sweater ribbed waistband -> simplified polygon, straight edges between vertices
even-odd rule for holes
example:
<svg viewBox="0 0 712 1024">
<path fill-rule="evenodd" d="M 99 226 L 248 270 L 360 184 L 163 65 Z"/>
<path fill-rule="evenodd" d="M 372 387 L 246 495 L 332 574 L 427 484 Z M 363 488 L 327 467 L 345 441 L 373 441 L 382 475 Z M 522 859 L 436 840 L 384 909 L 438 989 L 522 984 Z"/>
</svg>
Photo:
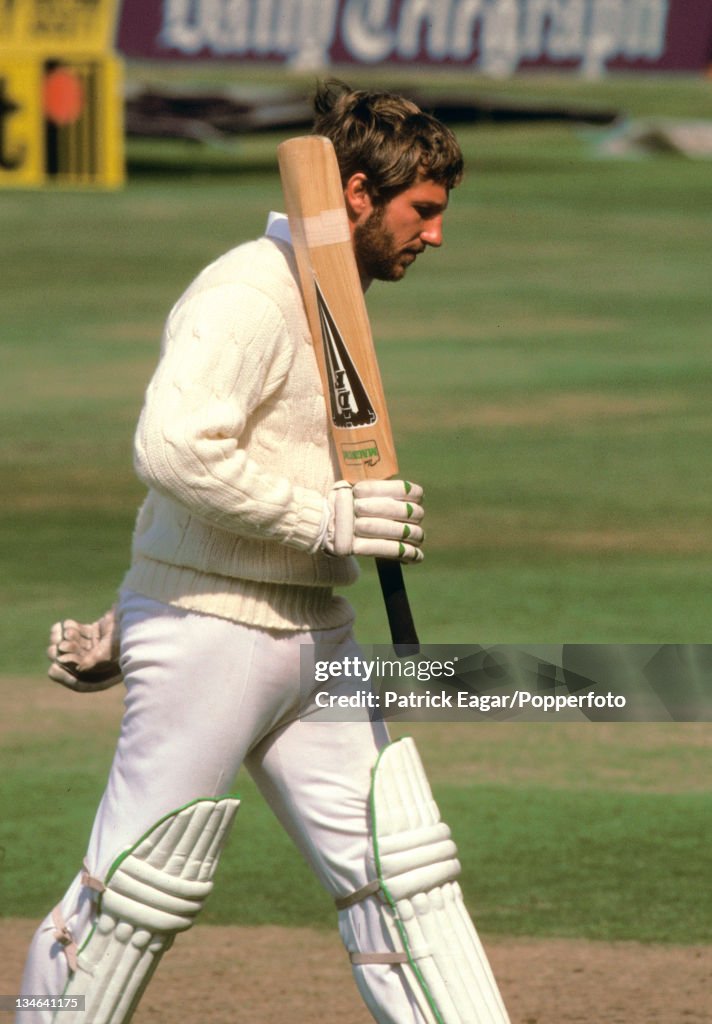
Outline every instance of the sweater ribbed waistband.
<svg viewBox="0 0 712 1024">
<path fill-rule="evenodd" d="M 123 582 L 123 587 L 173 606 L 212 615 L 264 629 L 295 631 L 338 628 L 352 621 L 355 613 L 349 602 L 333 592 L 332 588 L 288 585 L 207 574 L 188 568 L 171 565 L 143 557 L 135 559 Z"/>
</svg>

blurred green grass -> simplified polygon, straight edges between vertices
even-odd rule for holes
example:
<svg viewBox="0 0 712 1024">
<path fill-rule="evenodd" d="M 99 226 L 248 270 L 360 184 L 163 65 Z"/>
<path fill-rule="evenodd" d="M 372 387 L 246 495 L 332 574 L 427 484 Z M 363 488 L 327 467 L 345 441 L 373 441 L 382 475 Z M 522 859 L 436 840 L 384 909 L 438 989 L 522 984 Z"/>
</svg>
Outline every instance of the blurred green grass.
<svg viewBox="0 0 712 1024">
<path fill-rule="evenodd" d="M 705 642 L 709 631 L 712 488 L 707 467 L 712 434 L 708 311 L 712 215 L 709 203 L 709 163 L 669 156 L 624 161 L 601 158 L 595 132 L 558 124 L 466 127 L 460 131 L 469 173 L 452 198 L 443 251 L 427 253 L 400 286 L 373 285 L 368 297 L 403 473 L 426 484 L 429 552 L 424 565 L 408 571 L 409 590 L 422 636 L 427 642 Z M 2 625 L 0 672 L 41 671 L 48 624 L 63 615 L 96 616 L 111 600 L 127 563 L 133 518 L 142 493 L 131 467 L 131 438 L 146 384 L 155 363 L 163 319 L 184 286 L 208 260 L 261 231 L 266 211 L 282 202 L 273 154 L 280 135 L 270 133 L 215 151 L 181 143 L 130 142 L 128 185 L 116 193 L 63 191 L 0 192 L 5 256 L 0 312 L 3 325 L 0 540 Z M 703 79 L 612 79 L 597 83 L 543 77 L 526 81 L 468 83 L 475 92 L 618 107 L 633 116 L 700 116 L 708 110 L 712 83 Z M 387 641 L 373 571 L 367 564 L 353 593 L 364 643 Z M 444 91 L 467 83 L 438 75 L 431 88 Z"/>
</svg>

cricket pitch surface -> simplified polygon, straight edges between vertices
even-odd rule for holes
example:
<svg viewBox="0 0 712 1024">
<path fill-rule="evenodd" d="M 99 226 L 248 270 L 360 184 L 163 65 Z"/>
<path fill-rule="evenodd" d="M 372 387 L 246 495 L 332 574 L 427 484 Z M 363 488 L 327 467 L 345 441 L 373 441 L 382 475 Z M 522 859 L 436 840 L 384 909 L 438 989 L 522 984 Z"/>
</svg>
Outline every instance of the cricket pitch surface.
<svg viewBox="0 0 712 1024">
<path fill-rule="evenodd" d="M 303 1024 L 309 1021 L 338 1020 L 340 1024 L 369 1024 L 371 1017 L 360 1002 L 338 935 L 306 928 L 215 926 L 199 926 L 177 937 L 174 947 L 167 953 L 134 1018 L 132 1024 L 160 1024 L 178 1020 L 185 1024 Z M 483 937 L 513 1024 L 703 1024 L 709 1020 L 709 994 L 712 989 L 712 959 L 708 946 L 686 947 L 560 939 L 546 940 Z M 16 994 L 26 950 L 37 922 L 7 919 L 0 921 L 0 993 Z"/>
</svg>

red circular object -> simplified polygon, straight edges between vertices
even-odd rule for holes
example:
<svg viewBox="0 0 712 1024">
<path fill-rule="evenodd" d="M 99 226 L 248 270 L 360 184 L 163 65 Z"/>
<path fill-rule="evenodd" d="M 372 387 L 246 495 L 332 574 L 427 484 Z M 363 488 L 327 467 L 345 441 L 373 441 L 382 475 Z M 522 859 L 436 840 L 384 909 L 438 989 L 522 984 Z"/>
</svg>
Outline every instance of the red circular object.
<svg viewBox="0 0 712 1024">
<path fill-rule="evenodd" d="M 43 104 L 45 115 L 49 120 L 58 125 L 66 125 L 74 123 L 78 120 L 82 113 L 84 105 L 84 94 L 82 84 L 77 74 L 67 68 L 56 68 L 45 79 L 43 89 Z"/>
</svg>

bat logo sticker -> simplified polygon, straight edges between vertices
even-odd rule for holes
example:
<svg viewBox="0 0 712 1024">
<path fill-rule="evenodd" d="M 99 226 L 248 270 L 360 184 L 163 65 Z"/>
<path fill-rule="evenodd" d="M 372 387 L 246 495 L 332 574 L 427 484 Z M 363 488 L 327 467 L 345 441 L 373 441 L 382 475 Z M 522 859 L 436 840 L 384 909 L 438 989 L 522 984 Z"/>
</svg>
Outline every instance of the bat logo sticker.
<svg viewBox="0 0 712 1024">
<path fill-rule="evenodd" d="M 325 358 L 328 374 L 331 415 L 335 427 L 350 428 L 371 425 L 376 422 L 377 416 L 367 392 L 350 357 L 348 350 L 319 286 L 315 279 L 316 293 Z"/>
<path fill-rule="evenodd" d="M 373 438 L 368 440 L 341 445 L 342 456 L 346 465 L 361 465 L 374 466 L 380 462 L 380 454 L 377 443 Z"/>
</svg>

